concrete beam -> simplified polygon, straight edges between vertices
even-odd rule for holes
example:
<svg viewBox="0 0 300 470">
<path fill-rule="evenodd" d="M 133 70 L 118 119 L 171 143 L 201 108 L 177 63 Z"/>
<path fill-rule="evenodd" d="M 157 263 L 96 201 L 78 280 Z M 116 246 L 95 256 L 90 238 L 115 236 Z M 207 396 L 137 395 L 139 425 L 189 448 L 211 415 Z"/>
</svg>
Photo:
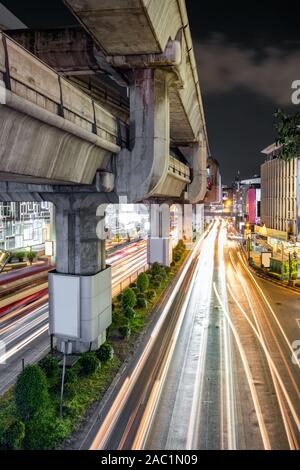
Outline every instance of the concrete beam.
<svg viewBox="0 0 300 470">
<path fill-rule="evenodd" d="M 130 203 L 140 201 L 153 195 L 157 186 L 167 178 L 169 159 L 169 110 L 168 87 L 168 77 L 166 73 L 155 69 L 137 69 L 134 74 L 135 80 L 130 92 L 130 145 L 131 151 L 122 150 L 118 158 L 118 164 L 116 170 L 116 190 L 118 194 L 126 194 Z"/>
<path fill-rule="evenodd" d="M 80 26 L 47 30 L 16 30 L 6 31 L 7 34 L 33 54 L 52 67 L 61 74 L 66 75 L 79 75 L 99 73 L 108 75 L 118 84 L 124 87 L 128 87 L 128 80 L 113 67 L 108 62 L 104 54 L 86 32 Z"/>
</svg>

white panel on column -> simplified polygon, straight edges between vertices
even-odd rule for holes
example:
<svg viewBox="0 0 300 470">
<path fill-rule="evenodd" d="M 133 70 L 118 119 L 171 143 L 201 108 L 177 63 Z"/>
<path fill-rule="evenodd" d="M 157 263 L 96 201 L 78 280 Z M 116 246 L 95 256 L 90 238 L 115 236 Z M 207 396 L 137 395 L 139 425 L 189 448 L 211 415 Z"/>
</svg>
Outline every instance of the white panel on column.
<svg viewBox="0 0 300 470">
<path fill-rule="evenodd" d="M 79 339 L 80 335 L 80 277 L 68 275 L 49 273 L 49 298 L 50 320 L 50 330 L 52 334 L 60 337 L 74 339 Z"/>
</svg>

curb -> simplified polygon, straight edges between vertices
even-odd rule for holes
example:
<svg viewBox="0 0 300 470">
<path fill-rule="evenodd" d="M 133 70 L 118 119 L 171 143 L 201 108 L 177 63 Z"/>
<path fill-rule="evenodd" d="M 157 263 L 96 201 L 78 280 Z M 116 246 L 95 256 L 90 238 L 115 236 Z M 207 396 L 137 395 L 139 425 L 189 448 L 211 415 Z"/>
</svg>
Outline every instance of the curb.
<svg viewBox="0 0 300 470">
<path fill-rule="evenodd" d="M 249 268 L 256 276 L 260 278 L 268 281 L 281 287 L 285 288 L 289 290 L 297 293 L 300 294 L 300 288 L 290 286 L 286 284 L 281 281 L 277 280 L 272 277 L 267 275 L 260 272 L 254 267 L 250 265 L 247 258 L 246 257 L 243 247 L 242 246 L 242 251 L 244 256 L 246 259 L 247 264 Z"/>
</svg>

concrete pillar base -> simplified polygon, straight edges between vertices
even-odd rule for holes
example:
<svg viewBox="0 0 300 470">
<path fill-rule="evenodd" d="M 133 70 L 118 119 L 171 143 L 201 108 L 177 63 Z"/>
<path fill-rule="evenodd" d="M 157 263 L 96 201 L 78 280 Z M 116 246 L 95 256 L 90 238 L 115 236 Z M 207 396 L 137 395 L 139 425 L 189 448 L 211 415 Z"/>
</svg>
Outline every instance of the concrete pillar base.
<svg viewBox="0 0 300 470">
<path fill-rule="evenodd" d="M 164 266 L 170 266 L 172 259 L 172 245 L 170 237 L 150 237 L 148 243 L 148 254 L 149 264 L 154 264 L 152 263 L 157 262 Z"/>
<path fill-rule="evenodd" d="M 112 318 L 112 300 L 111 277 L 111 268 L 109 267 L 93 275 L 83 275 L 61 274 L 54 271 L 49 273 L 49 295 L 50 317 L 50 333 L 54 335 L 57 339 L 58 350 L 62 341 L 69 341 L 72 345 L 72 353 L 98 349 L 106 338 L 106 328 L 111 324 Z"/>
</svg>

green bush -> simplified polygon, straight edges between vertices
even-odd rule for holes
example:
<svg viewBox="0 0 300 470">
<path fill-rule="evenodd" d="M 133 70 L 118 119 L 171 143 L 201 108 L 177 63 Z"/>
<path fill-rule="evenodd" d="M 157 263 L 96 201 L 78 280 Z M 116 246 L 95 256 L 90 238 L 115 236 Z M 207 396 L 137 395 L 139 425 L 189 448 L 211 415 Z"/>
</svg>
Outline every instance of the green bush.
<svg viewBox="0 0 300 470">
<path fill-rule="evenodd" d="M 104 363 L 112 359 L 114 352 L 114 351 L 111 345 L 107 342 L 104 342 L 96 352 L 96 354 L 99 360 Z"/>
<path fill-rule="evenodd" d="M 123 307 L 124 307 L 128 306 L 133 308 L 136 304 L 136 296 L 134 292 L 131 288 L 128 288 L 124 290 L 122 298 L 122 303 Z"/>
<path fill-rule="evenodd" d="M 35 252 L 31 249 L 29 249 L 31 250 L 26 253 L 27 260 L 30 262 L 31 265 L 32 263 L 36 257 L 37 256 Z"/>
<path fill-rule="evenodd" d="M 95 354 L 96 353 L 90 352 L 86 352 L 88 353 L 84 353 L 81 355 L 80 362 L 81 370 L 84 375 L 90 375 L 96 372 L 100 365 L 100 363 L 98 359 Z"/>
<path fill-rule="evenodd" d="M 39 410 L 47 408 L 49 402 L 48 387 L 46 376 L 44 371 L 38 365 L 27 365 L 18 377 L 14 391 L 14 395 L 17 411 L 19 415 L 25 422 L 31 419 Z"/>
<path fill-rule="evenodd" d="M 123 339 L 130 337 L 131 333 L 131 330 L 129 325 L 123 325 L 119 327 L 119 331 Z"/>
<path fill-rule="evenodd" d="M 52 409 L 44 409 L 38 413 L 26 424 L 24 445 L 25 449 L 32 450 L 52 450 L 68 435 L 68 428 L 66 423 L 56 417 Z"/>
<path fill-rule="evenodd" d="M 22 442 L 25 436 L 25 426 L 22 421 L 15 417 L 11 416 L 10 419 L 5 422 L 1 422 L 0 433 L 0 450 L 17 450 L 21 448 Z"/>
<path fill-rule="evenodd" d="M 135 318 L 135 310 L 132 308 L 128 306 L 126 306 L 125 310 L 124 308 L 124 313 L 127 319 L 131 320 Z"/>
<path fill-rule="evenodd" d="M 161 287 L 161 281 L 155 280 L 153 280 L 151 284 L 152 286 L 158 289 Z"/>
<path fill-rule="evenodd" d="M 58 377 L 59 371 L 59 365 L 57 359 L 51 355 L 47 355 L 40 361 L 39 365 L 45 373 L 47 378 L 50 379 L 55 379 Z"/>
<path fill-rule="evenodd" d="M 147 274 L 146 273 L 142 273 L 138 276 L 137 281 L 137 286 L 141 292 L 146 292 L 149 287 L 149 278 Z"/>
<path fill-rule="evenodd" d="M 175 263 L 173 260 L 170 265 L 172 269 L 173 268 L 175 267 Z"/>
<path fill-rule="evenodd" d="M 151 267 L 151 273 L 154 275 L 160 274 L 161 270 L 161 266 L 158 262 L 154 262 Z"/>
<path fill-rule="evenodd" d="M 149 300 L 153 299 L 156 295 L 156 291 L 153 289 L 149 289 L 146 294 L 147 299 Z"/>
<path fill-rule="evenodd" d="M 132 288 L 136 288 L 137 286 L 136 282 L 131 282 L 133 283 L 130 283 L 129 287 Z"/>
<path fill-rule="evenodd" d="M 122 291 L 119 295 L 118 293 L 117 299 L 120 303 L 122 300 L 123 295 Z"/>
<path fill-rule="evenodd" d="M 132 290 L 135 294 L 137 296 L 140 292 L 138 288 L 139 287 L 133 287 L 131 288 Z"/>
<path fill-rule="evenodd" d="M 164 268 L 164 270 L 167 276 L 168 275 L 171 273 L 171 267 L 167 266 Z"/>
<path fill-rule="evenodd" d="M 179 249 L 181 249 L 179 248 L 184 249 L 185 245 L 184 246 L 184 242 L 181 238 L 178 242 L 177 246 L 175 247 Z"/>
<path fill-rule="evenodd" d="M 20 261 L 18 262 L 23 262 L 24 259 L 26 255 L 26 252 L 24 251 L 17 251 L 17 252 L 13 254 L 13 257 L 17 258 Z"/>
<path fill-rule="evenodd" d="M 140 292 L 139 294 L 138 292 L 137 299 L 141 298 L 144 299 L 146 298 L 146 294 L 142 292 Z"/>
<path fill-rule="evenodd" d="M 179 262 L 181 259 L 181 255 L 179 253 L 175 253 L 174 255 L 174 259 L 175 263 Z"/>
<path fill-rule="evenodd" d="M 147 302 L 145 298 L 138 298 L 137 301 L 137 307 L 140 308 L 147 308 Z"/>
</svg>

